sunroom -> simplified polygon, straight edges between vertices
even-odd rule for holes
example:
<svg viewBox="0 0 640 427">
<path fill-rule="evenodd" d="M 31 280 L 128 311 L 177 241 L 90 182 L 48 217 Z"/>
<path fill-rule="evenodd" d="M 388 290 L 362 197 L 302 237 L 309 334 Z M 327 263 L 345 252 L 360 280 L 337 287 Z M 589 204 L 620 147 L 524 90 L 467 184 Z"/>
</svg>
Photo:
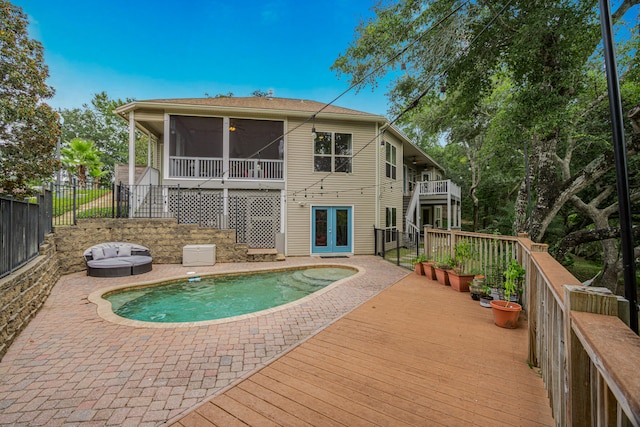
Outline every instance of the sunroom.
<svg viewBox="0 0 640 427">
<path fill-rule="evenodd" d="M 180 115 L 169 115 L 169 122 L 168 153 L 168 171 L 164 174 L 164 179 L 207 179 L 230 180 L 282 180 L 284 176 L 284 121 L 225 117 L 211 117 Z"/>
</svg>

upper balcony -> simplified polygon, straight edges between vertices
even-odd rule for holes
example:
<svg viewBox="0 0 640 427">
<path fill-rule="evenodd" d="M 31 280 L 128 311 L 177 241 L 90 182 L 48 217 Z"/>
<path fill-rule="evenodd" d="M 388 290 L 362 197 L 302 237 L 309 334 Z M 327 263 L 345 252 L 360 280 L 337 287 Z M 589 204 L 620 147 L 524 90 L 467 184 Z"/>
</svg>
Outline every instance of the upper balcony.
<svg viewBox="0 0 640 427">
<path fill-rule="evenodd" d="M 451 196 L 451 198 L 459 200 L 461 196 L 461 188 L 450 180 L 440 180 L 438 181 L 424 181 L 416 183 L 416 191 L 419 196 Z"/>
</svg>

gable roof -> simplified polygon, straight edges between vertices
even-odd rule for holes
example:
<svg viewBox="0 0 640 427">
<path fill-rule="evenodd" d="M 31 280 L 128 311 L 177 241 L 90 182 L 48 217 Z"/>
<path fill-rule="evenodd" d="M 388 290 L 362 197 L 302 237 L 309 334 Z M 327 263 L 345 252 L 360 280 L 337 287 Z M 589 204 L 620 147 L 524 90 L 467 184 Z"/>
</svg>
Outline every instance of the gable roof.
<svg viewBox="0 0 640 427">
<path fill-rule="evenodd" d="M 265 97 L 221 97 L 219 98 L 190 98 L 158 99 L 135 101 L 116 108 L 115 112 L 121 115 L 135 109 L 152 107 L 159 108 L 180 108 L 191 107 L 212 108 L 226 110 L 260 110 L 276 112 L 310 115 L 314 114 L 331 115 L 341 115 L 386 122 L 385 117 L 364 112 L 310 100 L 285 98 Z"/>
</svg>

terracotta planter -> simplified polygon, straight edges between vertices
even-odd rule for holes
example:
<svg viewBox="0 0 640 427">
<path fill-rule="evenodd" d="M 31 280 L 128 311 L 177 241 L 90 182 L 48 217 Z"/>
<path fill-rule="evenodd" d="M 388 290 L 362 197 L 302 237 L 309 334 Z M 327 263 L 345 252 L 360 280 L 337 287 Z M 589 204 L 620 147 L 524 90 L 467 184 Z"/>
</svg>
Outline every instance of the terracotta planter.
<svg viewBox="0 0 640 427">
<path fill-rule="evenodd" d="M 448 272 L 451 270 L 447 270 L 434 266 L 435 273 L 437 281 L 441 284 L 446 286 L 450 286 Z"/>
<path fill-rule="evenodd" d="M 509 302 L 501 300 L 492 300 L 490 303 L 494 316 L 494 323 L 500 327 L 513 329 L 517 327 L 519 315 L 522 309 L 521 305 L 513 302 Z"/>
<path fill-rule="evenodd" d="M 428 279 L 432 280 L 436 280 L 436 278 L 434 268 L 432 262 L 423 262 L 422 264 L 424 271 L 424 273 Z"/>
<path fill-rule="evenodd" d="M 471 282 L 474 278 L 474 274 L 460 274 L 454 271 L 455 270 L 450 270 L 448 273 L 449 282 L 452 288 L 460 292 L 469 292 L 469 286 Z"/>
<path fill-rule="evenodd" d="M 423 275 L 425 274 L 424 271 L 423 263 L 419 262 L 416 262 L 414 265 L 414 269 L 415 273 L 419 275 Z"/>
</svg>

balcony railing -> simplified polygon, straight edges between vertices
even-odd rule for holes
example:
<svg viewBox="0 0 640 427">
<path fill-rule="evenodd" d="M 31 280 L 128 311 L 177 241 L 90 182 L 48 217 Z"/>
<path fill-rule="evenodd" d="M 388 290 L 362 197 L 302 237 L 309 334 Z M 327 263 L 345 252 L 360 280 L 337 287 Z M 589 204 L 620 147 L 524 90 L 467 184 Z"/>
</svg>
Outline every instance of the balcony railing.
<svg viewBox="0 0 640 427">
<path fill-rule="evenodd" d="M 229 172 L 227 176 L 232 179 L 254 179 L 277 180 L 283 179 L 283 170 L 284 162 L 280 160 L 254 159 L 230 159 L 229 164 Z"/>
<path fill-rule="evenodd" d="M 181 157 L 173 156 L 169 158 L 169 178 L 201 178 L 208 179 L 212 178 L 225 179 L 270 180 L 283 180 L 284 160 L 259 159 L 239 159 L 235 158 L 229 159 L 228 169 L 226 168 L 224 160 L 219 158 Z"/>
<path fill-rule="evenodd" d="M 608 289 L 583 286 L 547 252 L 547 245 L 538 244 L 525 237 L 513 237 L 440 230 L 425 227 L 425 255 L 433 257 L 453 255 L 456 242 L 468 241 L 475 256 L 469 267 L 487 273 L 489 267 L 505 263 L 508 259 L 516 258 L 526 270 L 523 298 L 522 302 L 528 319 L 529 364 L 539 368 L 546 387 L 556 426 L 640 426 L 640 338 L 625 324 L 629 314 L 629 302 L 612 294 Z"/>
<path fill-rule="evenodd" d="M 224 169 L 223 168 L 223 159 L 221 158 L 179 157 L 173 156 L 170 159 L 169 167 L 169 178 L 222 178 Z"/>
<path fill-rule="evenodd" d="M 419 194 L 424 196 L 435 195 L 446 195 L 450 192 L 452 197 L 460 198 L 461 194 L 460 186 L 458 186 L 450 180 L 441 180 L 439 181 L 423 181 L 417 183 L 418 189 Z"/>
</svg>

